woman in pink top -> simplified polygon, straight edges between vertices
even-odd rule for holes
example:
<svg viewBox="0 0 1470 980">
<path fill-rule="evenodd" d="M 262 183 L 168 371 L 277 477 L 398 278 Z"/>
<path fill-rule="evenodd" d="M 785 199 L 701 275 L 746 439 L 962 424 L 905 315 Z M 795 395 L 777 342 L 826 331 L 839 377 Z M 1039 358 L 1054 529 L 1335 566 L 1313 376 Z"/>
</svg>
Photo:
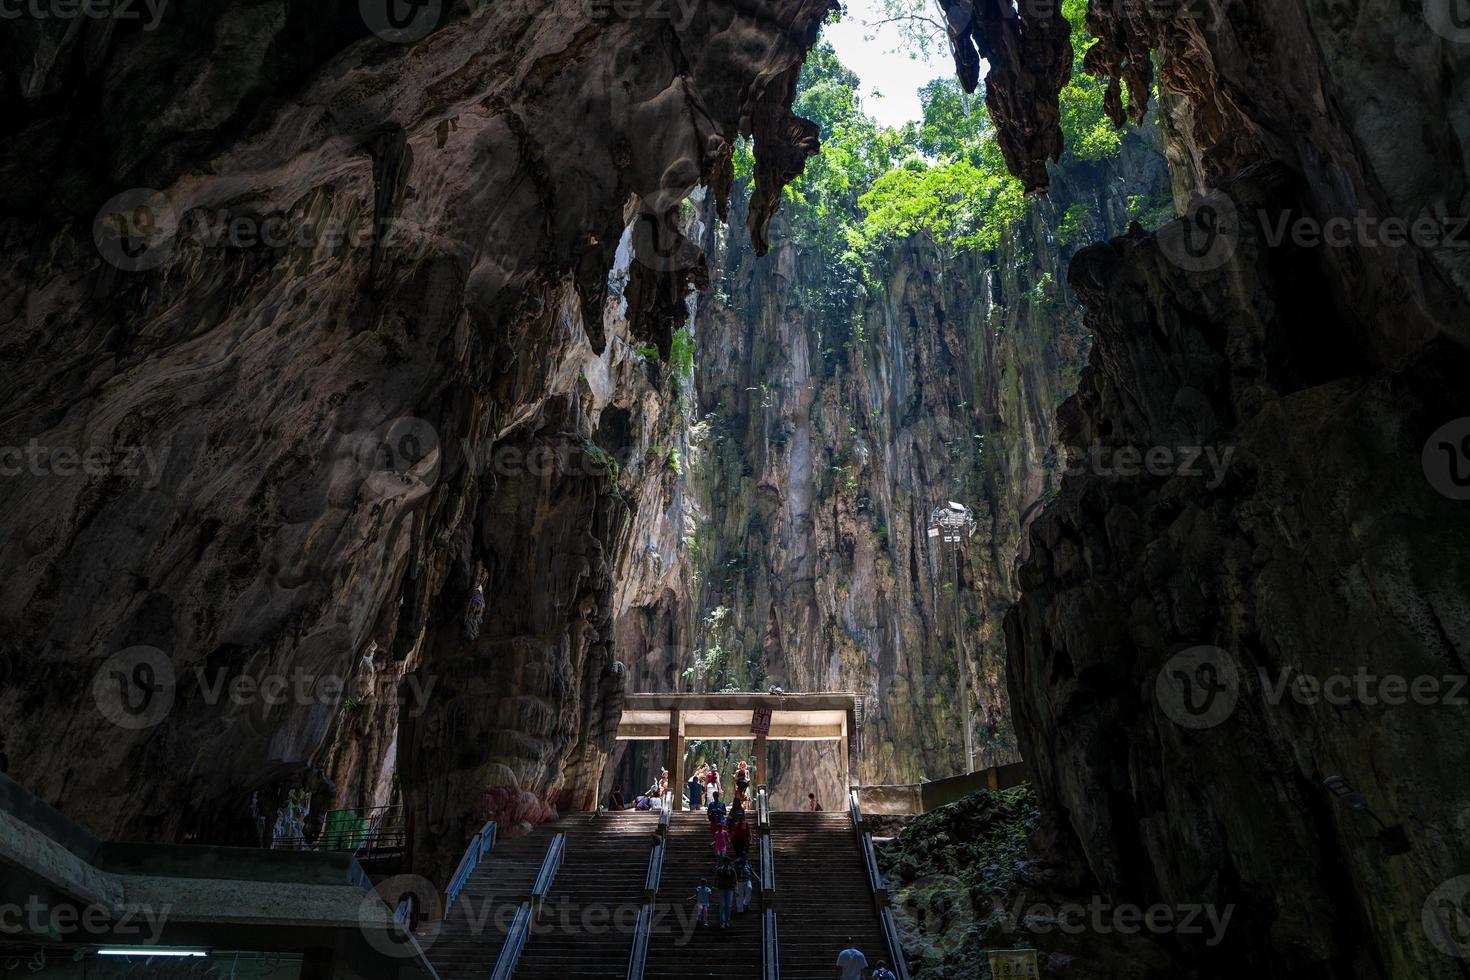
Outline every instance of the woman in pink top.
<svg viewBox="0 0 1470 980">
<path fill-rule="evenodd" d="M 707 786 L 707 792 L 710 794 L 720 789 L 720 778 L 717 770 L 712 765 L 706 774 L 705 778 Z"/>
<path fill-rule="evenodd" d="M 713 836 L 712 846 L 718 858 L 722 860 L 726 857 L 730 841 L 730 837 L 728 832 L 722 824 L 715 832 Z"/>
</svg>

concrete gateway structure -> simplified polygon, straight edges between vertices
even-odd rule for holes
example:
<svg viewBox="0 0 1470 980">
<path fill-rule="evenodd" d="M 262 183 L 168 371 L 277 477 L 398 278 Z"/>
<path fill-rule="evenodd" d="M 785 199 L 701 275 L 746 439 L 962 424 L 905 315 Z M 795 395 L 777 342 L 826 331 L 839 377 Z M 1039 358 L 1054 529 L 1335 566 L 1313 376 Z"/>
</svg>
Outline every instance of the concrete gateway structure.
<svg viewBox="0 0 1470 980">
<path fill-rule="evenodd" d="M 689 738 L 755 742 L 756 782 L 762 784 L 768 771 L 768 741 L 773 740 L 842 742 L 841 758 L 847 767 L 845 784 L 849 789 L 857 785 L 861 699 L 856 693 L 826 692 L 782 694 L 686 694 L 670 693 L 626 695 L 616 738 L 620 740 L 666 741 L 670 786 L 677 788 L 686 780 L 683 768 L 685 741 Z M 769 712 L 769 734 L 758 732 L 757 713 L 761 708 Z M 675 793 L 676 802 L 682 807 L 682 794 Z"/>
</svg>

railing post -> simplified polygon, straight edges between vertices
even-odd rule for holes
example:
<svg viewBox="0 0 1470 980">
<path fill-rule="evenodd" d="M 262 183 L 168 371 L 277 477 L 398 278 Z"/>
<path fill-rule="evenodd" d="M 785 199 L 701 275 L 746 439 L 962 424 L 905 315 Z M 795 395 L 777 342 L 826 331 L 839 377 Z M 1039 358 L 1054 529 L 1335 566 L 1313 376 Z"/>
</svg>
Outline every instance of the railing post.
<svg viewBox="0 0 1470 980">
<path fill-rule="evenodd" d="M 507 933 L 495 965 L 489 980 L 511 980 L 515 972 L 519 957 L 526 942 L 532 913 L 530 902 L 522 902 L 518 908 L 511 926 Z"/>
<path fill-rule="evenodd" d="M 762 980 L 779 980 L 780 971 L 777 911 L 778 899 L 774 859 L 774 849 L 771 837 L 770 814 L 767 785 L 758 785 L 756 798 L 757 828 L 759 836 L 760 870 L 763 915 L 762 954 Z"/>
<path fill-rule="evenodd" d="M 645 880 L 644 903 L 640 910 L 626 974 L 627 980 L 642 980 L 646 967 L 654 904 L 661 885 L 662 868 L 668 840 L 662 834 L 667 828 L 667 820 L 671 811 L 666 804 L 662 815 L 660 835 L 655 837 L 650 853 L 649 862 Z"/>
<path fill-rule="evenodd" d="M 446 916 L 467 883 L 470 876 L 483 858 L 492 851 L 497 836 L 497 824 L 493 820 L 487 822 L 471 839 L 455 871 L 445 888 L 444 905 Z"/>
<path fill-rule="evenodd" d="M 865 830 L 858 791 L 854 788 L 849 795 L 849 810 L 854 830 L 864 862 L 871 892 L 882 926 L 891 964 L 898 980 L 910 980 L 900 939 L 890 906 L 887 886 L 878 869 L 876 853 L 871 834 Z"/>
<path fill-rule="evenodd" d="M 550 843 L 532 889 L 531 902 L 533 912 L 539 913 L 544 901 L 550 892 L 563 860 L 565 847 L 565 834 L 557 833 Z"/>
</svg>

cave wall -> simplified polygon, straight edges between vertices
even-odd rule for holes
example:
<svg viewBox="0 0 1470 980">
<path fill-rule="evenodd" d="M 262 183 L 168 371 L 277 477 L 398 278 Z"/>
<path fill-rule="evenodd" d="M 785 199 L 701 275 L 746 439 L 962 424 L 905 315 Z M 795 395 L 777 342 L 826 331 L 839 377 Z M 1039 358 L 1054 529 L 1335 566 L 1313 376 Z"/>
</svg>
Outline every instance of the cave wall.
<svg viewBox="0 0 1470 980">
<path fill-rule="evenodd" d="M 931 510 L 953 498 L 973 505 L 979 528 L 962 555 L 960 592 L 978 768 L 1016 760 L 1018 751 L 1003 671 L 1002 615 L 1016 594 L 1014 567 L 1024 543 L 1023 529 L 1060 479 L 1054 409 L 1074 388 L 1089 349 L 1080 306 L 1064 281 L 1071 256 L 1084 240 L 1122 233 L 1141 200 L 1168 199 L 1168 181 L 1156 126 L 1130 131 L 1116 160 L 1059 167 L 1050 197 L 1038 201 L 995 251 L 955 254 L 928 236 L 900 242 L 874 261 L 875 290 L 854 300 L 855 327 L 820 298 L 851 285 L 835 283 L 783 213 L 771 224 L 772 252 L 763 258 L 718 223 L 709 204 L 690 223 L 711 261 L 710 285 L 692 321 L 696 399 L 683 437 L 665 444 L 679 454 L 663 522 L 642 532 L 632 552 L 645 562 L 641 594 L 619 599 L 619 652 L 636 690 L 850 690 L 863 696 L 858 778 L 865 783 L 903 783 L 948 776 L 965 770 L 954 634 L 954 558 L 925 535 Z M 814 790 L 829 807 L 842 805 L 846 775 L 837 744 L 772 745 L 770 778 L 775 806 L 796 807 Z M 663 763 L 661 747 L 633 748 L 613 780 L 642 788 Z M 1058 237 L 1063 215 L 1076 206 L 1089 216 L 1073 240 Z M 714 649 L 723 661 L 703 674 L 692 668 Z"/>
<path fill-rule="evenodd" d="M 626 416 L 654 431 L 657 369 L 638 347 L 662 347 L 695 267 L 692 245 L 665 229 L 663 213 L 702 181 L 728 194 L 729 146 L 739 133 L 755 136 L 758 173 L 751 232 L 760 240 L 772 198 L 816 148 L 812 128 L 788 112 L 796 73 L 827 2 L 704 7 L 677 18 L 575 3 L 427 5 L 439 18 L 374 35 L 356 10 L 283 0 L 243 0 L 167 11 L 155 25 L 86 18 L 19 21 L 4 34 L 5 149 L 0 182 L 4 359 L 0 445 L 39 446 L 49 460 L 4 484 L 1 717 L 11 776 L 104 836 L 257 842 L 288 788 L 309 790 L 313 810 L 409 798 L 424 868 L 453 865 L 467 827 L 492 814 L 510 825 L 589 800 L 605 749 L 608 711 L 622 685 L 612 654 L 613 551 L 637 502 L 638 471 L 608 465 Z M 210 679 L 292 677 L 344 679 L 352 696 L 291 696 L 278 706 L 211 693 Z M 51 455 L 132 448 L 157 466 L 62 467 Z M 629 225 L 654 227 L 647 263 L 616 256 Z M 488 600 L 477 634 L 464 623 L 476 583 Z"/>
<path fill-rule="evenodd" d="M 1012 710 L 1048 825 L 1033 850 L 1075 892 L 1144 908 L 1202 903 L 1234 916 L 1220 943 L 1169 929 L 1154 938 L 1204 976 L 1383 977 L 1466 975 L 1464 932 L 1465 704 L 1452 693 L 1470 642 L 1468 522 L 1452 476 L 1459 437 L 1442 429 L 1465 416 L 1466 251 L 1453 230 L 1466 211 L 1466 41 L 1442 4 L 1202 3 L 1169 13 L 1093 2 L 1088 26 L 1103 40 L 1087 64 L 1135 83 L 1128 106 L 1145 104 L 1154 52 L 1181 220 L 1153 234 L 1133 233 L 1079 254 L 1069 273 L 1094 339 L 1088 370 L 1059 417 L 1073 472 L 1033 528 L 1020 600 L 1006 620 Z M 1117 465 L 1121 453 L 1139 454 L 1207 446 L 1228 461 L 1221 473 Z M 1380 237 L 1387 217 L 1430 221 L 1439 238 Z M 1299 221 L 1360 229 L 1332 239 L 1272 234 Z M 1336 775 L 1362 796 L 1356 809 L 1323 784 Z"/>
</svg>

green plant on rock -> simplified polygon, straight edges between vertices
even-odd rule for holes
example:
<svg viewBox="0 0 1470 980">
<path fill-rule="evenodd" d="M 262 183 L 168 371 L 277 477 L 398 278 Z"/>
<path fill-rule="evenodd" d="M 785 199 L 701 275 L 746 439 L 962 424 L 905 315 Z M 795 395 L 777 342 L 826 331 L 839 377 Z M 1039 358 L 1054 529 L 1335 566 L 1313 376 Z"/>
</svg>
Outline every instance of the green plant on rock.
<svg viewBox="0 0 1470 980">
<path fill-rule="evenodd" d="M 982 950 L 988 945 L 1009 946 L 1015 923 L 1009 918 L 1014 896 L 1025 888 L 1022 872 L 1027 856 L 1027 840 L 1039 824 L 1039 811 L 1029 785 L 999 792 L 984 790 L 913 820 L 896 838 L 878 845 L 879 868 L 892 882 L 895 909 L 914 980 L 941 980 L 956 976 L 977 976 L 973 964 L 985 962 Z"/>
<path fill-rule="evenodd" d="M 1075 245 L 1087 231 L 1087 225 L 1090 214 L 1089 208 L 1082 204 L 1072 204 L 1066 211 L 1057 226 L 1056 232 L 1058 240 L 1064 245 Z"/>
</svg>

